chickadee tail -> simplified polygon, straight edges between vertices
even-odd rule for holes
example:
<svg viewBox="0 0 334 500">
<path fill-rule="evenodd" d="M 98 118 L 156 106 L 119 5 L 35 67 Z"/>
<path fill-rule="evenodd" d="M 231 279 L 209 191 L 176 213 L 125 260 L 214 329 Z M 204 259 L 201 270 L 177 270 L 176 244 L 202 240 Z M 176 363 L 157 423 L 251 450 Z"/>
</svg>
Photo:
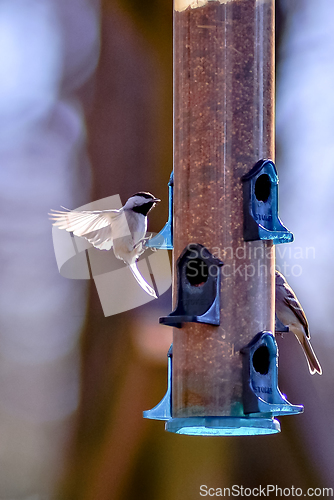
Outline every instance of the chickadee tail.
<svg viewBox="0 0 334 500">
<path fill-rule="evenodd" d="M 313 374 L 316 372 L 320 374 L 321 376 L 322 372 L 322 369 L 318 360 L 315 354 L 308 338 L 307 337 L 303 337 L 302 347 L 308 363 L 310 373 Z"/>
<path fill-rule="evenodd" d="M 136 262 L 132 264 L 129 267 L 134 277 L 143 290 L 147 293 L 155 298 L 158 298 L 154 290 L 146 281 L 140 273 L 137 266 Z"/>
</svg>

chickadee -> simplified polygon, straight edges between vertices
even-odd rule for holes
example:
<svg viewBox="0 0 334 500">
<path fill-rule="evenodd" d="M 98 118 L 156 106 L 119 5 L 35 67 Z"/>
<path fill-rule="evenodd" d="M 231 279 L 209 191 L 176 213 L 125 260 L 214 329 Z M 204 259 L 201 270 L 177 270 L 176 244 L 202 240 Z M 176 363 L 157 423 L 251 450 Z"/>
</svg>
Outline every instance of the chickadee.
<svg viewBox="0 0 334 500">
<path fill-rule="evenodd" d="M 310 373 L 313 374 L 317 372 L 322 375 L 322 369 L 310 343 L 310 336 L 308 322 L 303 309 L 291 287 L 288 284 L 284 276 L 276 270 L 276 313 L 279 319 L 283 324 L 288 326 L 290 330 L 294 333 L 302 347 L 308 363 Z"/>
<path fill-rule="evenodd" d="M 153 297 L 157 298 L 156 294 L 152 287 L 148 284 L 138 270 L 136 262 L 139 257 L 145 250 L 145 236 L 147 229 L 147 215 L 157 202 L 161 201 L 148 192 L 138 192 L 129 198 L 125 204 L 121 209 L 117 210 L 83 211 L 72 211 L 65 209 L 67 211 L 60 211 L 52 210 L 51 219 L 55 221 L 53 224 L 59 228 L 71 232 L 77 236 L 86 238 L 94 247 L 103 250 L 110 250 L 112 247 L 116 258 L 123 260 L 129 267 L 133 275 L 143 290 Z"/>
</svg>

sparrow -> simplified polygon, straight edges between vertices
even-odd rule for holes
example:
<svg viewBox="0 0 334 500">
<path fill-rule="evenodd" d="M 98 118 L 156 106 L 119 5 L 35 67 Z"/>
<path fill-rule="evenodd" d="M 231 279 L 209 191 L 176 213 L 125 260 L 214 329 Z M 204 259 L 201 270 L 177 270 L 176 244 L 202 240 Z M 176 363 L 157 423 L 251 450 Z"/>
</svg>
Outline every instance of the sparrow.
<svg viewBox="0 0 334 500">
<path fill-rule="evenodd" d="M 146 281 L 140 273 L 136 262 L 141 254 L 145 251 L 145 246 L 147 226 L 147 215 L 160 199 L 156 198 L 149 192 L 138 192 L 131 196 L 121 209 L 100 210 L 92 211 L 72 211 L 63 207 L 63 211 L 51 210 L 50 217 L 56 227 L 71 232 L 75 235 L 86 239 L 96 248 L 100 250 L 110 250 L 112 247 L 116 258 L 126 263 L 136 280 L 144 291 L 155 298 L 157 298 L 155 291 Z"/>
<path fill-rule="evenodd" d="M 304 311 L 294 292 L 287 282 L 284 276 L 276 270 L 275 272 L 276 304 L 276 314 L 280 321 L 290 329 L 295 335 L 302 347 L 308 363 L 309 370 L 311 374 L 317 373 L 322 374 L 322 369 L 311 345 L 310 340 L 309 325 Z"/>
</svg>

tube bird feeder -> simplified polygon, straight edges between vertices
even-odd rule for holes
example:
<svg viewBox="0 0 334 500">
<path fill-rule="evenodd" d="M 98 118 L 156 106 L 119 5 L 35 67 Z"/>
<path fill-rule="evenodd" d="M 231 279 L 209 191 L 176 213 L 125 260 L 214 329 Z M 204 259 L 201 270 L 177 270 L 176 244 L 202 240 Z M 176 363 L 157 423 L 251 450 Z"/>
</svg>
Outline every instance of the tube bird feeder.
<svg viewBox="0 0 334 500">
<path fill-rule="evenodd" d="M 174 0 L 174 96 L 173 295 L 174 311 L 159 321 L 173 327 L 173 346 L 169 353 L 168 392 L 158 407 L 144 413 L 144 417 L 165 419 L 167 431 L 196 435 L 254 435 L 280 432 L 280 425 L 275 416 L 302 412 L 303 407 L 290 404 L 277 388 L 277 345 L 275 341 L 275 244 L 289 242 L 293 237 L 278 218 L 277 191 L 278 178 L 274 162 L 274 0 Z"/>
</svg>

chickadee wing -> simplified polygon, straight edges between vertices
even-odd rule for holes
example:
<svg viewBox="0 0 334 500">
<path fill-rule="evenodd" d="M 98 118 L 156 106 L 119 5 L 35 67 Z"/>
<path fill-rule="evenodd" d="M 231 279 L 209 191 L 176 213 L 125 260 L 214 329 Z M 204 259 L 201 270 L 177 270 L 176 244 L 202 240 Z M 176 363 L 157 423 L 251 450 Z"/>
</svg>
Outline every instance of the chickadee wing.
<svg viewBox="0 0 334 500">
<path fill-rule="evenodd" d="M 112 224 L 120 217 L 122 212 L 118 210 L 88 211 L 70 211 L 66 209 L 66 211 L 58 211 L 52 210 L 50 217 L 54 225 L 69 232 L 73 232 L 74 235 L 86 238 L 96 248 L 107 250 L 111 249 L 113 243 L 112 236 Z"/>
<path fill-rule="evenodd" d="M 112 228 L 109 224 L 108 226 L 102 228 L 83 235 L 83 237 L 89 241 L 95 248 L 102 250 L 110 250 L 113 245 Z"/>
<path fill-rule="evenodd" d="M 284 300 L 288 307 L 290 308 L 304 328 L 306 336 L 310 339 L 309 327 L 307 319 L 304 311 L 302 307 L 295 294 L 289 285 L 286 282 L 284 285 L 285 292 L 284 296 Z"/>
<path fill-rule="evenodd" d="M 50 219 L 54 221 L 53 224 L 61 229 L 65 229 L 67 231 L 72 232 L 77 236 L 82 236 L 86 234 L 110 225 L 113 216 L 112 211 L 58 211 L 52 210 Z M 118 211 L 115 211 L 115 215 L 117 215 Z"/>
</svg>

